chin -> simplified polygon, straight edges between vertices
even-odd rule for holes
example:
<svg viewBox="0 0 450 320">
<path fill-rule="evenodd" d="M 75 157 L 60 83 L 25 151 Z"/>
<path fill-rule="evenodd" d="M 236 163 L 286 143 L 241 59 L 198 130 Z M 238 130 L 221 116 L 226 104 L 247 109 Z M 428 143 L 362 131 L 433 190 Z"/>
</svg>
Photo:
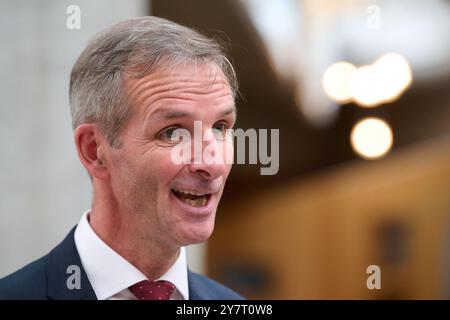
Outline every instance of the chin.
<svg viewBox="0 0 450 320">
<path fill-rule="evenodd" d="M 178 233 L 179 242 L 184 246 L 195 244 L 199 244 L 208 240 L 212 234 L 214 227 L 214 222 L 204 222 L 200 224 L 193 224 L 195 225 L 190 224 L 182 227 L 182 228 Z"/>
</svg>

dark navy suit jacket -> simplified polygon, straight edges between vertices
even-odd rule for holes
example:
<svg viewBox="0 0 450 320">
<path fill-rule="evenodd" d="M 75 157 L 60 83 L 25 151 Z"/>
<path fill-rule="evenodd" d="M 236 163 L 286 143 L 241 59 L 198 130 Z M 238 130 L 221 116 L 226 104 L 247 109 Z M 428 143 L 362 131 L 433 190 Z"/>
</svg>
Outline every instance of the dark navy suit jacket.
<svg viewBox="0 0 450 320">
<path fill-rule="evenodd" d="M 82 266 L 78 252 L 75 245 L 74 236 L 75 227 L 73 228 L 63 241 L 47 255 L 33 262 L 12 274 L 0 280 L 0 299 L 24 299 L 31 300 L 37 299 L 42 300 L 47 299 L 96 300 L 97 298 L 93 289 Z M 212 280 L 204 276 L 188 271 L 189 297 L 193 300 L 236 300 L 243 299 L 240 295 Z M 75 288 L 69 289 L 67 283 L 67 279 L 71 276 L 71 272 L 67 273 L 67 268 L 72 265 L 80 266 L 80 289 Z"/>
</svg>

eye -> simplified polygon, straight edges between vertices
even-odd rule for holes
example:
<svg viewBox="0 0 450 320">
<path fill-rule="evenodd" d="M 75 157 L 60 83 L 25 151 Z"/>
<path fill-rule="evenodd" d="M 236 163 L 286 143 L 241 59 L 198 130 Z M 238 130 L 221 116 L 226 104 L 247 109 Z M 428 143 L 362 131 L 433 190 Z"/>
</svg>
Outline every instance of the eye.
<svg viewBox="0 0 450 320">
<path fill-rule="evenodd" d="M 223 121 L 215 124 L 212 129 L 214 133 L 218 138 L 225 139 L 226 135 L 226 132 L 229 127 L 228 123 Z"/>
<path fill-rule="evenodd" d="M 178 135 L 178 131 L 176 131 L 180 129 L 179 127 L 170 127 L 161 131 L 158 135 L 158 136 L 161 140 L 170 141 L 174 141 Z"/>
</svg>

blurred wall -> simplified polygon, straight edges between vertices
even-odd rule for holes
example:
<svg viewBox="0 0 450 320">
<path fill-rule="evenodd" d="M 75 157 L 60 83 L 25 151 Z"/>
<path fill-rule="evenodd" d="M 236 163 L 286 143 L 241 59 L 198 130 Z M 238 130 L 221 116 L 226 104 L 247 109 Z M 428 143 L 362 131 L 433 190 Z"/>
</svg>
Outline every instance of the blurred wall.
<svg viewBox="0 0 450 320">
<path fill-rule="evenodd" d="M 450 286 L 449 278 L 450 192 L 450 135 L 396 151 L 385 159 L 374 162 L 355 161 L 329 168 L 321 174 L 261 193 L 243 197 L 227 204 L 219 216 L 218 227 L 208 246 L 209 273 L 251 298 L 274 299 L 447 299 Z M 369 290 L 365 284 L 370 275 L 365 272 L 369 265 L 378 265 L 381 269 L 381 290 Z"/>
<path fill-rule="evenodd" d="M 84 211 L 90 207 L 91 191 L 90 180 L 78 160 L 73 140 L 68 100 L 68 87 L 71 68 L 91 36 L 110 24 L 133 16 L 146 15 L 149 1 L 140 0 L 128 1 L 109 0 L 83 1 L 31 1 L 0 1 L 0 36 L 2 43 L 0 54 L 0 94 L 1 98 L 0 116 L 0 273 L 1 277 L 46 253 L 63 238 L 68 231 L 76 224 Z M 81 29 L 67 29 L 66 22 L 70 15 L 65 12 L 69 5 L 76 5 L 81 9 Z"/>
</svg>

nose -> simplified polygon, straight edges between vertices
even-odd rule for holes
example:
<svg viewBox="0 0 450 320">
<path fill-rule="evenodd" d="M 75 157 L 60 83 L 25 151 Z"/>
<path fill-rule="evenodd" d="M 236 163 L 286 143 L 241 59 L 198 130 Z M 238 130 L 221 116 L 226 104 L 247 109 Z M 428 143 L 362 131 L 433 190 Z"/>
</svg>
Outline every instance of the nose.
<svg viewBox="0 0 450 320">
<path fill-rule="evenodd" d="M 206 180 L 215 180 L 220 177 L 223 176 L 226 171 L 225 169 L 224 171 L 224 165 L 216 164 L 209 164 L 201 163 L 195 164 L 194 162 L 193 164 L 189 165 L 189 171 L 192 173 L 197 175 Z"/>
<path fill-rule="evenodd" d="M 226 160 L 224 156 L 224 145 L 225 141 L 218 141 L 215 136 L 212 130 L 206 130 L 201 141 L 195 141 L 192 154 L 193 158 L 188 167 L 190 173 L 198 175 L 206 180 L 214 180 L 222 176 L 226 176 L 229 170 L 230 165 L 226 163 Z"/>
</svg>

